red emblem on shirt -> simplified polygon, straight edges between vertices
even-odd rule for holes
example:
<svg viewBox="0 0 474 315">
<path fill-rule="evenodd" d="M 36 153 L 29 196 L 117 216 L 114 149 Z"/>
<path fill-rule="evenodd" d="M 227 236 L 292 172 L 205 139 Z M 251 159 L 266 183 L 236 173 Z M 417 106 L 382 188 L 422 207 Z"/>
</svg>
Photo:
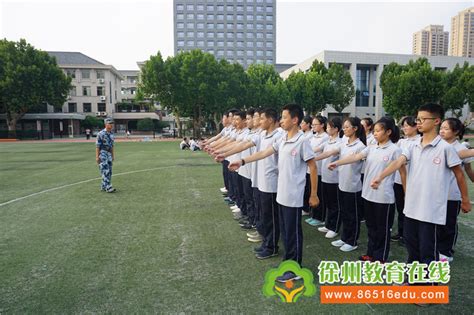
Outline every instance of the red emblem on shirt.
<svg viewBox="0 0 474 315">
<path fill-rule="evenodd" d="M 435 157 L 433 160 L 433 163 L 436 164 L 440 164 L 441 163 L 441 159 L 439 157 Z"/>
<path fill-rule="evenodd" d="M 291 151 L 291 155 L 294 156 L 298 155 L 297 154 L 297 150 L 295 149 L 294 149 Z"/>
<path fill-rule="evenodd" d="M 383 161 L 387 162 L 389 159 L 389 157 L 388 156 L 384 156 L 383 159 Z"/>
</svg>

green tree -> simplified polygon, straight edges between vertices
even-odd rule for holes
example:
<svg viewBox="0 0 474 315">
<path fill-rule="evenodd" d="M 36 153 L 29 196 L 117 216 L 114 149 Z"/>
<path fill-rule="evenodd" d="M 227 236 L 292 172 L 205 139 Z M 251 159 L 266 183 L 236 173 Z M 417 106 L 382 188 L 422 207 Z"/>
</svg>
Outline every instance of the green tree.
<svg viewBox="0 0 474 315">
<path fill-rule="evenodd" d="M 248 105 L 254 107 L 274 107 L 277 105 L 273 103 L 275 99 L 274 95 L 273 86 L 278 82 L 283 80 L 275 70 L 273 66 L 269 65 L 261 64 L 253 64 L 248 67 L 247 72 L 248 77 L 249 81 L 248 91 L 247 97 Z"/>
<path fill-rule="evenodd" d="M 461 90 L 462 89 L 466 96 L 466 102 L 469 104 L 471 113 L 472 112 L 474 112 L 474 65 L 472 65 L 467 68 L 464 71 L 459 80 L 459 85 Z"/>
<path fill-rule="evenodd" d="M 445 83 L 443 80 L 444 72 L 433 70 L 431 66 L 426 58 L 420 58 L 415 61 L 411 60 L 407 65 L 401 65 L 392 63 L 385 67 L 382 73 L 380 85 L 384 93 L 383 106 L 386 112 L 390 115 L 398 119 L 406 115 L 415 115 L 418 107 L 421 105 L 432 102 L 436 103 L 440 102 L 441 98 L 444 94 L 444 90 Z"/>
<path fill-rule="evenodd" d="M 340 114 L 352 101 L 355 95 L 354 83 L 350 75 L 349 71 L 344 69 L 343 65 L 337 64 L 331 64 L 326 75 L 329 84 L 328 91 L 328 98 L 329 102 L 334 109 Z"/>
<path fill-rule="evenodd" d="M 467 101 L 467 90 L 464 89 L 461 80 L 461 78 L 464 73 L 469 67 L 467 61 L 461 68 L 458 63 L 452 71 L 448 71 L 442 75 L 444 85 L 443 88 L 443 94 L 441 98 L 440 103 L 446 111 L 451 111 L 455 116 L 460 117 L 462 114 L 462 110 Z"/>
<path fill-rule="evenodd" d="M 308 104 L 308 94 L 306 90 L 307 88 L 307 81 L 306 74 L 301 71 L 296 72 L 292 72 L 285 81 L 289 94 L 292 103 L 298 104 L 301 107 L 306 109 L 306 105 Z"/>
<path fill-rule="evenodd" d="M 0 41 L 0 111 L 6 114 L 9 137 L 16 137 L 16 123 L 29 111 L 45 103 L 49 104 L 57 108 L 61 107 L 66 100 L 68 93 L 71 88 L 71 79 L 67 77 L 57 65 L 55 58 L 50 56 L 45 52 L 36 49 L 23 39 L 18 42 L 13 42 L 5 39 Z"/>
<path fill-rule="evenodd" d="M 92 129 L 101 128 L 104 126 L 104 122 L 103 120 L 93 116 L 86 116 L 86 118 L 80 122 L 81 127 L 88 129 L 86 128 Z"/>
<path fill-rule="evenodd" d="M 150 131 L 154 130 L 154 125 L 155 127 L 153 120 L 150 118 L 145 118 L 143 119 L 138 121 L 137 125 L 137 129 L 140 131 Z"/>
</svg>

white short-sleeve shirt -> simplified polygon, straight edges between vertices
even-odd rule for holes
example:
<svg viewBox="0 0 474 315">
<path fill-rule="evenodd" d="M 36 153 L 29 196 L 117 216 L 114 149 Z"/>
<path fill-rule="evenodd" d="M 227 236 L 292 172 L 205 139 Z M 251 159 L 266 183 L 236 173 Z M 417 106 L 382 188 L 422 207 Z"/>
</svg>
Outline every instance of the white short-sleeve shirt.
<svg viewBox="0 0 474 315">
<path fill-rule="evenodd" d="M 307 166 L 306 162 L 314 158 L 314 153 L 307 138 L 305 138 L 303 132 L 300 131 L 290 139 L 287 139 L 288 135 L 286 132 L 278 141 L 273 143 L 273 150 L 278 153 L 278 168 L 279 172 L 278 179 L 277 196 L 276 201 L 283 206 L 299 208 L 303 206 L 304 190 L 306 179 L 306 172 Z"/>
<path fill-rule="evenodd" d="M 395 174 L 386 177 L 381 183 L 377 189 L 373 189 L 370 185 L 373 179 L 377 177 L 389 164 L 400 156 L 402 151 L 397 145 L 390 141 L 382 145 L 370 146 L 366 147 L 361 153 L 366 157 L 365 166 L 365 176 L 362 191 L 362 197 L 367 200 L 375 203 L 386 204 L 393 204 L 395 201 L 393 186 L 394 182 Z"/>
<path fill-rule="evenodd" d="M 416 135 L 416 136 L 409 138 L 400 139 L 397 143 L 397 146 L 401 148 L 402 151 L 410 146 L 411 146 L 417 143 L 418 140 L 419 142 L 420 135 Z M 401 178 L 399 171 L 398 170 L 395 174 L 395 183 L 402 185 Z M 409 171 L 409 169 L 410 164 L 408 161 L 406 165 L 407 175 Z"/>
<path fill-rule="evenodd" d="M 248 179 L 251 179 L 252 165 L 256 163 L 250 163 L 252 164 L 245 165 L 239 168 L 238 173 L 240 175 Z M 245 136 L 240 139 L 239 140 L 239 141 L 244 142 L 252 141 L 251 140 L 254 135 L 255 135 L 256 131 L 254 130 L 248 130 L 248 131 Z M 245 150 L 240 153 L 240 158 L 242 159 L 248 156 L 250 156 L 252 151 L 253 147 Z"/>
<path fill-rule="evenodd" d="M 407 181 L 404 212 L 407 217 L 425 222 L 442 225 L 446 225 L 446 219 L 447 205 L 449 190 L 449 182 L 452 171 L 450 168 L 461 164 L 462 162 L 453 146 L 445 141 L 438 135 L 432 142 L 424 147 L 422 147 L 422 136 L 416 144 L 402 151 L 402 153 L 407 159 L 411 163 Z"/>
<path fill-rule="evenodd" d="M 278 153 L 276 153 L 256 162 L 258 163 L 257 170 L 257 178 L 258 176 L 257 186 L 260 191 L 267 193 L 276 193 L 278 184 Z M 277 129 L 268 134 L 267 135 L 267 131 L 263 131 L 260 138 L 254 143 L 260 148 L 260 151 L 264 151 L 271 146 L 282 137 L 283 133 Z"/>
<path fill-rule="evenodd" d="M 250 141 L 255 144 L 254 145 L 254 146 L 250 148 L 250 155 L 251 155 L 259 151 L 259 146 L 256 145 L 254 139 L 260 138 L 262 134 L 263 131 L 261 129 L 257 129 L 249 138 L 249 142 Z M 251 163 L 250 162 L 251 170 L 251 187 L 253 188 L 257 188 L 258 178 L 257 172 L 258 164 L 258 160 L 257 162 Z"/>
<path fill-rule="evenodd" d="M 242 128 L 244 129 L 236 130 L 230 136 L 230 138 L 236 141 L 240 141 L 244 140 L 247 136 L 249 132 L 249 129 L 247 128 Z M 241 159 L 241 152 L 239 152 L 228 157 L 228 160 L 231 162 L 236 161 Z"/>
<path fill-rule="evenodd" d="M 337 184 L 339 181 L 338 177 L 339 173 L 338 168 L 336 168 L 332 171 L 328 169 L 328 165 L 333 162 L 339 160 L 339 155 L 334 155 L 322 160 L 321 168 L 317 168 L 321 175 L 321 179 L 323 183 L 333 184 Z M 331 151 L 338 149 L 342 141 L 342 139 L 337 136 L 333 139 L 330 139 L 326 142 L 322 144 L 323 149 L 323 153 Z"/>
<path fill-rule="evenodd" d="M 363 164 L 362 160 L 355 163 L 339 166 L 339 189 L 344 192 L 358 192 L 362 190 L 361 175 Z M 351 143 L 348 142 L 349 138 L 346 138 L 346 140 L 341 142 L 339 146 L 339 153 L 340 159 L 350 155 L 354 155 L 359 153 L 366 148 L 363 142 L 359 139 Z"/>
<path fill-rule="evenodd" d="M 320 134 L 315 134 L 310 137 L 310 144 L 313 150 L 320 147 L 326 142 L 328 141 L 329 137 L 329 135 L 325 132 L 324 132 Z M 321 162 L 321 160 L 316 162 L 316 163 L 318 170 L 318 174 L 321 175 L 322 160 Z M 316 157 L 322 153 L 320 152 L 314 154 Z M 308 167 L 307 172 L 309 175 L 309 169 Z"/>
<path fill-rule="evenodd" d="M 448 200 L 455 201 L 461 201 L 461 193 L 458 186 L 456 178 L 453 172 L 451 172 L 450 176 L 449 187 L 449 191 Z M 452 143 L 451 144 L 454 148 L 456 152 L 458 152 L 462 150 L 468 149 L 468 147 L 464 144 L 456 140 Z M 467 158 L 462 160 L 462 165 L 471 163 L 474 159 L 474 158 Z"/>
</svg>

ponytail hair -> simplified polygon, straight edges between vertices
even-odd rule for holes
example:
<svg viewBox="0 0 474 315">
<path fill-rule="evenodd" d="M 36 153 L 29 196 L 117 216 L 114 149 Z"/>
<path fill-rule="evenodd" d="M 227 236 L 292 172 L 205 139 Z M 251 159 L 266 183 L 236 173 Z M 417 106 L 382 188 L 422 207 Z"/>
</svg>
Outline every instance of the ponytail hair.
<svg viewBox="0 0 474 315">
<path fill-rule="evenodd" d="M 391 132 L 389 139 L 394 143 L 398 142 L 400 138 L 400 130 L 396 124 L 395 120 L 393 118 L 385 116 L 381 118 L 374 124 L 379 126 L 386 131 L 390 130 Z"/>
<path fill-rule="evenodd" d="M 368 131 L 371 132 L 373 131 L 374 123 L 372 119 L 373 118 L 367 117 L 366 117 L 361 120 L 365 121 L 368 128 Z"/>
<path fill-rule="evenodd" d="M 459 119 L 455 118 L 448 118 L 444 120 L 444 121 L 448 123 L 449 127 L 452 131 L 456 133 L 456 134 L 459 138 L 459 140 L 462 140 L 465 132 L 465 127 L 464 125 Z"/>
<path fill-rule="evenodd" d="M 356 117 L 349 117 L 344 121 L 349 121 L 352 127 L 356 127 L 357 128 L 356 133 L 356 137 L 359 138 L 366 146 L 366 136 L 364 127 L 361 125 L 361 121 L 360 118 Z"/>
<path fill-rule="evenodd" d="M 303 118 L 303 122 L 304 122 L 309 125 L 311 126 L 312 122 L 312 119 L 314 119 L 310 116 L 304 116 Z"/>
</svg>

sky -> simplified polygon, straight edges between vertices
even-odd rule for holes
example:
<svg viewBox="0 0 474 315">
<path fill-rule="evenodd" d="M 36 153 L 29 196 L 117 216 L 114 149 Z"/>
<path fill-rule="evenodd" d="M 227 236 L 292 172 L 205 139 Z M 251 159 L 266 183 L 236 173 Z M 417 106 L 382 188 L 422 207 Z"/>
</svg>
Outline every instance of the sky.
<svg viewBox="0 0 474 315">
<path fill-rule="evenodd" d="M 111 65 L 120 70 L 133 70 L 138 69 L 136 62 L 145 60 L 160 51 L 164 57 L 173 56 L 173 0 L 81 0 L 47 0 L 0 0 L 0 38 L 16 41 L 23 37 L 36 48 L 47 51 L 76 51 L 81 52 L 103 63 Z M 451 18 L 460 11 L 474 5 L 474 1 L 396 1 L 390 0 L 368 1 L 328 1 L 310 0 L 290 1 L 277 0 L 276 19 L 276 63 L 299 63 L 324 50 L 334 50 L 410 54 L 412 50 L 412 34 L 430 24 L 443 24 L 445 31 L 450 31 Z"/>
</svg>

